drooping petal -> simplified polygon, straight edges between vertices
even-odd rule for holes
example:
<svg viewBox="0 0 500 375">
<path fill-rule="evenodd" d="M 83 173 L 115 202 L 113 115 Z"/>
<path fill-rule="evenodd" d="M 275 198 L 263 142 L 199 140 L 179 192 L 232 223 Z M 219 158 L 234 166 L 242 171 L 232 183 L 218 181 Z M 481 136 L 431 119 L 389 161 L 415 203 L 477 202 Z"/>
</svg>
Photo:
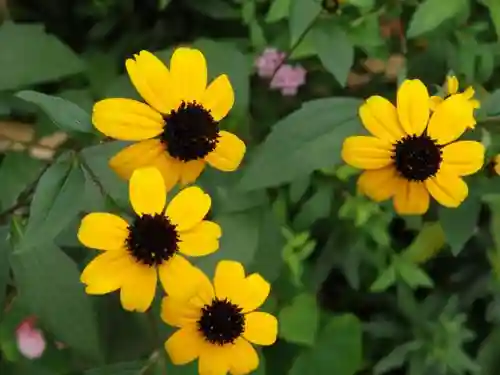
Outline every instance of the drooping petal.
<svg viewBox="0 0 500 375">
<path fill-rule="evenodd" d="M 110 166 L 123 180 L 129 180 L 136 169 L 144 167 L 153 166 L 157 168 L 162 173 L 167 192 L 179 181 L 180 175 L 180 163 L 176 160 L 169 156 L 161 142 L 156 139 L 152 139 L 134 144 L 125 148 L 112 157 L 110 161 Z"/>
<path fill-rule="evenodd" d="M 446 83 L 446 90 L 449 95 L 452 95 L 457 93 L 459 88 L 459 82 L 456 76 L 447 76 Z"/>
<path fill-rule="evenodd" d="M 161 317 L 164 322 L 170 325 L 177 327 L 183 327 L 189 325 L 195 324 L 200 317 L 201 313 L 201 309 L 197 306 L 189 302 L 189 300 L 176 298 L 169 296 L 163 298 L 162 302 L 161 313 Z"/>
<path fill-rule="evenodd" d="M 179 299 L 189 300 L 195 296 L 199 296 L 206 299 L 205 303 L 209 303 L 214 294 L 212 286 L 205 274 L 180 255 L 175 255 L 159 267 L 159 275 L 161 283 L 164 289 L 169 296 Z"/>
<path fill-rule="evenodd" d="M 131 272 L 134 265 L 126 252 L 127 251 L 108 251 L 96 257 L 86 266 L 81 275 L 80 279 L 82 283 L 86 284 L 86 292 L 89 294 L 95 294 L 97 295 L 110 293 L 120 288 L 123 283 Z"/>
<path fill-rule="evenodd" d="M 242 312 L 247 313 L 257 309 L 263 305 L 269 295 L 271 288 L 270 284 L 260 275 L 255 273 L 248 276 L 241 284 L 241 288 L 240 292 L 237 296 L 233 296 L 233 302 L 242 308 Z"/>
<path fill-rule="evenodd" d="M 152 138 L 160 134 L 163 130 L 164 121 L 161 115 L 146 104 L 130 99 L 112 98 L 102 100 L 96 103 L 93 108 L 92 120 L 95 127 L 102 133 L 110 137 L 121 140 L 130 141 L 138 141 Z"/>
<path fill-rule="evenodd" d="M 394 196 L 394 207 L 397 213 L 403 215 L 419 215 L 424 214 L 429 209 L 430 199 L 426 186 L 423 182 L 412 182 L 406 181 L 400 184 Z"/>
<path fill-rule="evenodd" d="M 242 140 L 232 133 L 225 131 L 220 131 L 217 145 L 214 151 L 208 154 L 205 159 L 212 167 L 225 172 L 230 172 L 235 170 L 238 168 L 242 161 L 246 151 L 246 145 Z"/>
<path fill-rule="evenodd" d="M 230 362 L 230 373 L 233 375 L 245 375 L 250 373 L 254 371 L 258 368 L 259 364 L 259 358 L 257 353 L 253 346 L 247 341 L 245 339 L 239 338 L 235 342 L 231 349 Z"/>
<path fill-rule="evenodd" d="M 362 169 L 378 169 L 386 167 L 393 163 L 392 157 L 393 153 L 391 144 L 374 137 L 364 136 L 355 136 L 345 139 L 342 149 L 342 159 L 348 164 L 354 167 Z"/>
<path fill-rule="evenodd" d="M 166 214 L 173 224 L 177 225 L 177 230 L 180 232 L 189 230 L 202 221 L 210 209 L 211 205 L 211 199 L 209 195 L 203 192 L 203 190 L 196 186 L 192 186 L 184 189 L 177 194 L 168 205 L 166 210 Z"/>
<path fill-rule="evenodd" d="M 192 48 L 180 47 L 175 50 L 170 61 L 170 68 L 172 80 L 172 89 L 178 95 L 180 99 L 189 102 L 195 101 L 200 102 L 207 85 L 207 67 L 205 58 L 201 51 Z"/>
<path fill-rule="evenodd" d="M 378 202 L 386 200 L 392 197 L 403 182 L 399 176 L 397 171 L 392 165 L 384 168 L 364 171 L 360 176 L 357 183 L 359 190 L 361 193 Z"/>
<path fill-rule="evenodd" d="M 141 96 L 154 108 L 159 112 L 166 114 L 172 110 L 177 108 L 180 102 L 179 98 L 172 86 L 172 79 L 167 67 L 154 55 L 147 51 L 141 51 L 139 54 L 135 55 L 135 59 L 128 59 L 126 62 L 126 69 L 133 84 Z"/>
<path fill-rule="evenodd" d="M 205 160 L 192 160 L 184 163 L 180 163 L 180 180 L 181 184 L 185 185 L 194 182 L 199 176 L 203 170 L 205 166 Z"/>
<path fill-rule="evenodd" d="M 201 102 L 204 108 L 210 110 L 212 116 L 215 121 L 219 121 L 226 117 L 233 106 L 235 98 L 233 89 L 227 75 L 223 74 L 212 81 L 203 95 Z"/>
<path fill-rule="evenodd" d="M 232 301 L 237 300 L 245 279 L 245 272 L 242 264 L 238 262 L 224 260 L 217 263 L 214 279 L 215 294 L 220 299 L 228 298 Z"/>
<path fill-rule="evenodd" d="M 360 107 L 359 112 L 360 117 L 366 129 L 374 136 L 390 143 L 394 143 L 404 137 L 405 133 L 399 122 L 397 111 L 393 104 L 386 99 L 380 96 L 372 96 Z"/>
<path fill-rule="evenodd" d="M 430 100 L 427 88 L 425 86 L 420 80 L 415 79 L 413 80 L 405 80 L 398 89 L 397 96 L 397 110 L 401 126 L 407 134 L 421 135 L 427 126 L 430 112 Z"/>
<path fill-rule="evenodd" d="M 259 345 L 271 345 L 277 340 L 278 322 L 275 316 L 265 312 L 252 312 L 245 315 L 245 330 L 243 334 L 244 338 L 253 343 Z"/>
<path fill-rule="evenodd" d="M 155 268 L 136 263 L 132 272 L 128 276 L 121 287 L 121 291 L 120 296 L 122 305 L 125 310 L 132 311 L 145 312 L 150 306 L 155 296 L 157 280 L 157 274 Z"/>
<path fill-rule="evenodd" d="M 227 375 L 229 368 L 229 364 L 231 361 L 231 347 L 226 345 L 224 346 L 220 346 L 205 344 L 201 352 L 199 359 L 199 365 L 198 367 L 199 375 Z"/>
<path fill-rule="evenodd" d="M 78 232 L 78 238 L 81 243 L 90 248 L 102 250 L 119 250 L 124 248 L 125 241 L 128 235 L 128 223 L 120 217 L 109 213 L 90 213 L 82 219 Z"/>
<path fill-rule="evenodd" d="M 132 175 L 129 185 L 129 195 L 132 207 L 138 215 L 148 214 L 152 215 L 162 213 L 166 203 L 166 196 L 167 192 L 165 186 L 162 175 L 156 167 L 147 167 L 135 170 Z"/>
<path fill-rule="evenodd" d="M 189 326 L 185 327 L 178 330 L 166 341 L 165 348 L 173 364 L 178 365 L 186 364 L 198 358 L 204 345 L 203 339 L 194 324 Z"/>
<path fill-rule="evenodd" d="M 473 108 L 462 95 L 453 95 L 445 100 L 436 109 L 432 115 L 427 129 L 427 133 L 431 138 L 436 140 L 439 144 L 444 145 L 453 141 L 460 137 L 466 130 L 468 128 L 475 125 L 474 112 Z"/>
<path fill-rule="evenodd" d="M 179 233 L 180 241 L 178 245 L 181 253 L 188 256 L 202 256 L 210 254 L 219 249 L 219 238 L 221 237 L 222 233 L 220 226 L 213 222 L 204 220 L 188 231 Z"/>
<path fill-rule="evenodd" d="M 445 146 L 442 150 L 442 159 L 443 167 L 450 171 L 452 173 L 461 176 L 469 175 L 475 173 L 481 169 L 484 163 L 484 159 L 485 149 L 484 145 L 476 141 L 458 141 Z"/>
<path fill-rule="evenodd" d="M 426 186 L 430 194 L 442 205 L 446 207 L 453 208 L 458 207 L 466 198 L 468 194 L 468 189 L 467 185 L 463 179 L 457 175 L 440 170 L 435 176 L 425 181 Z"/>
</svg>

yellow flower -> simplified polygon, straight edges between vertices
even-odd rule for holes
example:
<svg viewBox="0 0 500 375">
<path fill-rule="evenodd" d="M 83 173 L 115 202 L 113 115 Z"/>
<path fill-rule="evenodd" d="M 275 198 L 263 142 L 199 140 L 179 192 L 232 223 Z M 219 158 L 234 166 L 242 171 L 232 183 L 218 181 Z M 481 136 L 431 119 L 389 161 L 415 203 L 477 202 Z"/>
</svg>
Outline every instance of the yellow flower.
<svg viewBox="0 0 500 375">
<path fill-rule="evenodd" d="M 490 175 L 500 175 L 500 154 L 499 154 L 492 158 L 492 159 L 488 165 L 488 167 Z"/>
<path fill-rule="evenodd" d="M 85 246 L 104 251 L 88 264 L 81 275 L 81 280 L 86 286 L 86 293 L 91 294 L 106 294 L 120 289 L 121 303 L 125 310 L 145 312 L 154 299 L 158 276 L 167 293 L 174 296 L 192 292 L 196 285 L 197 269 L 180 254 L 191 256 L 202 256 L 215 252 L 218 248 L 222 229 L 214 222 L 203 220 L 210 208 L 211 198 L 198 187 L 189 187 L 183 190 L 166 206 L 166 190 L 161 174 L 157 169 L 149 167 L 136 170 L 131 177 L 129 188 L 130 201 L 136 215 L 130 223 L 118 216 L 108 213 L 90 213 L 83 218 L 78 233 L 78 238 Z"/>
<path fill-rule="evenodd" d="M 458 95 L 453 95 L 444 100 L 431 115 L 429 95 L 426 87 L 418 80 L 405 80 L 399 89 L 397 95 L 397 108 L 385 98 L 374 96 L 368 98 L 359 111 L 362 122 L 372 136 L 356 136 L 347 138 L 343 143 L 342 156 L 345 162 L 354 167 L 366 170 L 361 175 L 358 181 L 359 190 L 377 202 L 393 198 L 395 210 L 401 214 L 423 214 L 428 210 L 430 199 L 429 193 L 442 205 L 448 207 L 458 207 L 468 195 L 468 187 L 462 177 L 476 172 L 483 166 L 485 147 L 478 141 L 456 141 L 474 121 L 472 106 L 463 106 L 463 98 Z"/>
<path fill-rule="evenodd" d="M 458 79 L 454 76 L 448 76 L 447 78 L 445 90 L 446 95 L 444 99 L 439 96 L 431 96 L 431 110 L 433 111 L 447 98 L 454 95 L 457 95 L 462 97 L 464 101 L 464 105 L 470 105 L 474 109 L 480 108 L 480 102 L 476 99 L 474 99 L 475 91 L 470 85 L 464 92 L 459 92 L 459 83 Z M 476 126 L 476 120 L 468 126 L 472 129 Z"/>
<path fill-rule="evenodd" d="M 271 314 L 256 311 L 265 301 L 270 291 L 270 284 L 259 275 L 254 273 L 246 277 L 244 269 L 240 263 L 232 261 L 220 261 L 216 268 L 213 286 L 205 275 L 201 274 L 197 292 L 182 299 L 170 295 L 164 298 L 162 305 L 162 318 L 166 323 L 179 328 L 165 343 L 165 348 L 173 363 L 179 365 L 188 363 L 199 358 L 199 375 L 224 375 L 228 372 L 235 375 L 244 375 L 253 371 L 259 366 L 259 358 L 251 343 L 259 345 L 271 345 L 276 341 L 278 326 L 277 319 Z"/>
<path fill-rule="evenodd" d="M 236 135 L 219 129 L 219 123 L 228 113 L 234 104 L 234 93 L 227 75 L 220 75 L 207 86 L 207 68 L 205 58 L 199 50 L 188 48 L 178 48 L 174 52 L 170 62 L 170 70 L 156 57 L 148 51 L 142 51 L 133 58 L 126 61 L 126 67 L 132 83 L 147 104 L 135 100 L 118 98 L 106 99 L 95 104 L 93 111 L 93 122 L 96 128 L 107 136 L 121 140 L 138 142 L 124 149 L 111 159 L 110 166 L 123 178 L 128 180 L 135 169 L 147 166 L 156 166 L 163 176 L 168 191 L 179 181 L 183 184 L 194 182 L 203 170 L 206 163 L 222 171 L 234 171 L 240 164 L 245 152 L 245 145 Z"/>
</svg>

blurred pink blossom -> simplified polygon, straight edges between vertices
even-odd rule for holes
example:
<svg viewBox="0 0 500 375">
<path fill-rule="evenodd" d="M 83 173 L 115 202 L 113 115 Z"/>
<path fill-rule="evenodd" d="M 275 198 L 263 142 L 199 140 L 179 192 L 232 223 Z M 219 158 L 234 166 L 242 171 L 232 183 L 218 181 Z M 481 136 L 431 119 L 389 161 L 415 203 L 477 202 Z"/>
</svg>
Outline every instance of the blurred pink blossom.
<svg viewBox="0 0 500 375">
<path fill-rule="evenodd" d="M 307 71 L 303 67 L 299 65 L 294 67 L 290 65 L 285 64 L 280 67 L 274 76 L 270 83 L 270 88 L 281 90 L 282 95 L 287 96 L 292 96 L 296 95 L 299 87 L 305 84 Z"/>
<path fill-rule="evenodd" d="M 274 48 L 266 48 L 260 56 L 256 59 L 255 64 L 257 70 L 257 74 L 262 78 L 271 78 L 275 71 L 285 58 L 285 53 L 281 52 Z"/>
<path fill-rule="evenodd" d="M 36 328 L 35 325 L 36 317 L 29 317 L 22 322 L 18 327 L 16 331 L 17 346 L 21 354 L 27 358 L 32 359 L 40 358 L 42 355 L 46 347 L 45 339 L 42 331 Z"/>
</svg>

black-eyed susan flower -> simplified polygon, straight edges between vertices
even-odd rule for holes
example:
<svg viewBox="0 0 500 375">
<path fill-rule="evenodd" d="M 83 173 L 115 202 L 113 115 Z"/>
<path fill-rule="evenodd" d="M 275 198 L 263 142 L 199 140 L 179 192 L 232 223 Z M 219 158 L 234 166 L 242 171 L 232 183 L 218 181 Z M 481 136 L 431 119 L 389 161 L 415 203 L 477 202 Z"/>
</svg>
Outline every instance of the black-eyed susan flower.
<svg viewBox="0 0 500 375">
<path fill-rule="evenodd" d="M 173 296 L 165 297 L 162 304 L 162 318 L 166 323 L 179 328 L 165 343 L 165 348 L 173 363 L 179 365 L 188 363 L 199 358 L 199 375 L 224 375 L 228 373 L 235 375 L 244 375 L 253 371 L 259 366 L 259 358 L 251 343 L 259 345 L 271 345 L 276 341 L 278 328 L 277 319 L 272 315 L 264 312 L 256 311 L 265 301 L 270 291 L 270 285 L 258 274 L 245 275 L 244 267 L 239 263 L 232 261 L 222 261 L 217 264 L 213 285 L 199 270 L 201 275 L 198 279 L 204 282 L 198 283 L 198 290 L 193 295 L 180 298 Z"/>
<path fill-rule="evenodd" d="M 162 174 L 168 191 L 178 182 L 185 184 L 192 182 L 199 176 L 207 163 L 213 167 L 223 171 L 234 171 L 240 164 L 245 152 L 245 145 L 236 135 L 220 129 L 219 123 L 228 113 L 234 104 L 234 93 L 227 75 L 220 75 L 207 86 L 207 67 L 205 58 L 199 50 L 183 47 L 175 50 L 171 59 L 169 69 L 155 56 L 147 51 L 142 51 L 133 58 L 126 61 L 126 68 L 133 84 L 146 103 L 129 99 L 115 98 L 102 100 L 95 105 L 93 111 L 93 122 L 96 128 L 107 136 L 120 140 L 138 142 L 121 151 L 111 159 L 110 165 L 123 179 L 129 179 L 135 169 L 147 166 L 156 166 Z"/>
<path fill-rule="evenodd" d="M 474 109 L 480 108 L 480 102 L 474 98 L 475 90 L 470 86 L 465 90 L 463 92 L 459 92 L 459 82 L 456 76 L 447 76 L 445 87 L 445 98 L 436 95 L 431 97 L 431 110 L 433 110 L 447 98 L 453 95 L 458 95 L 462 96 L 464 100 L 464 104 L 468 104 Z M 476 120 L 468 126 L 473 129 L 476 124 Z"/>
<path fill-rule="evenodd" d="M 196 283 L 197 270 L 181 255 L 194 256 L 203 256 L 214 252 L 218 249 L 221 230 L 218 224 L 204 219 L 210 208 L 211 198 L 199 188 L 194 186 L 182 189 L 166 207 L 166 189 L 161 174 L 157 169 L 150 167 L 136 170 L 131 177 L 129 188 L 130 201 L 136 216 L 129 222 L 118 216 L 108 213 L 91 213 L 83 218 L 78 233 L 78 238 L 85 246 L 104 251 L 89 263 L 81 275 L 81 280 L 86 286 L 86 293 L 91 294 L 106 294 L 120 289 L 121 303 L 126 310 L 143 312 L 148 309 L 154 298 L 158 277 L 166 292 L 174 296 L 180 294 L 191 293 Z"/>
<path fill-rule="evenodd" d="M 444 100 L 431 115 L 429 95 L 426 87 L 418 80 L 405 80 L 399 89 L 397 95 L 397 108 L 385 98 L 378 96 L 371 96 L 360 108 L 359 114 L 366 129 L 370 132 L 372 136 L 356 136 L 347 138 L 343 143 L 342 156 L 345 162 L 354 167 L 364 169 L 358 181 L 359 190 L 377 202 L 392 198 L 396 212 L 403 214 L 423 214 L 429 209 L 430 195 L 442 205 L 448 207 L 458 207 L 468 195 L 468 187 L 462 177 L 477 172 L 483 165 L 485 147 L 478 141 L 456 141 L 474 121 L 473 108 L 469 105 L 465 105 L 463 96 L 453 95 Z"/>
</svg>

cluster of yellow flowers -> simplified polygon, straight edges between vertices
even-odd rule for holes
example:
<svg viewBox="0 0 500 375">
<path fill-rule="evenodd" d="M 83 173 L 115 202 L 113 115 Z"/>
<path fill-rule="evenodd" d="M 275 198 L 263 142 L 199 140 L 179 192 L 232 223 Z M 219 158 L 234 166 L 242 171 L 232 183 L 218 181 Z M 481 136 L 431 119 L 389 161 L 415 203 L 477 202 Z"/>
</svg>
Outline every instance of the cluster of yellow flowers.
<svg viewBox="0 0 500 375">
<path fill-rule="evenodd" d="M 119 140 L 136 141 L 111 159 L 110 166 L 120 176 L 129 181 L 129 198 L 135 214 L 131 221 L 109 213 L 91 213 L 84 217 L 77 236 L 85 246 L 104 251 L 88 264 L 81 275 L 87 293 L 99 295 L 120 290 L 121 304 L 125 310 L 143 312 L 149 309 L 156 295 L 158 279 L 166 294 L 163 299 L 161 317 L 167 324 L 180 328 L 165 342 L 165 348 L 174 364 L 186 364 L 198 358 L 200 375 L 246 374 L 258 368 L 259 356 L 251 344 L 270 345 L 276 341 L 278 325 L 275 316 L 257 310 L 266 300 L 270 292 L 270 284 L 257 273 L 246 275 L 241 263 L 226 260 L 218 262 L 212 283 L 205 274 L 185 258 L 211 254 L 218 250 L 222 232 L 219 224 L 205 219 L 211 207 L 211 198 L 197 186 L 184 187 L 167 205 L 167 194 L 178 182 L 182 186 L 194 182 L 207 164 L 223 171 L 233 171 L 239 167 L 245 153 L 245 144 L 235 135 L 219 129 L 219 123 L 228 113 L 234 104 L 234 94 L 227 75 L 220 75 L 207 86 L 207 68 L 205 58 L 199 50 L 180 47 L 173 52 L 169 69 L 154 55 L 144 50 L 126 62 L 126 68 L 133 84 L 145 102 L 121 98 L 105 99 L 94 105 L 93 122 L 96 128 L 106 135 Z"/>
</svg>

